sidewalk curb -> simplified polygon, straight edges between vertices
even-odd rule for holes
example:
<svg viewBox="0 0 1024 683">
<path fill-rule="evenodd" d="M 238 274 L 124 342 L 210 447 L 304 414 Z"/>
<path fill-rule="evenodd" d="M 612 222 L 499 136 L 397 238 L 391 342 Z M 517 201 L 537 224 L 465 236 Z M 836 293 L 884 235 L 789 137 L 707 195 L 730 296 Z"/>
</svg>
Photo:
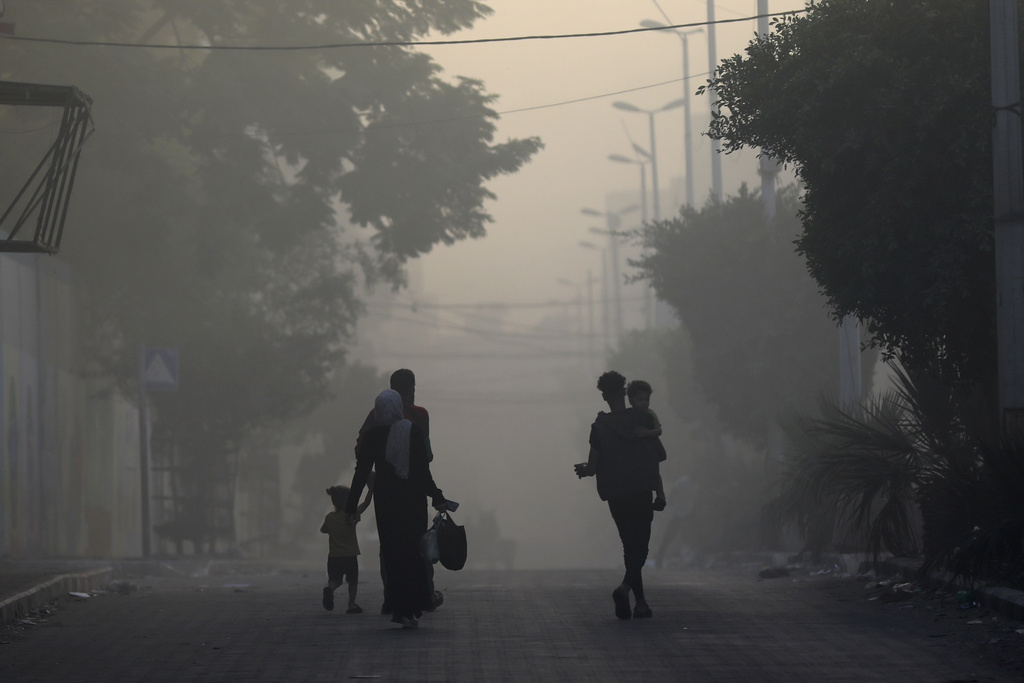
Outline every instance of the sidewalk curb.
<svg viewBox="0 0 1024 683">
<path fill-rule="evenodd" d="M 910 579 L 919 579 L 928 588 L 935 590 L 955 591 L 963 587 L 953 582 L 947 575 L 934 572 L 922 576 L 920 562 L 898 558 L 891 558 L 864 564 L 869 568 L 874 568 L 877 574 L 894 575 L 899 574 Z M 982 586 L 974 589 L 975 600 L 979 605 L 991 609 L 1004 616 L 1014 619 L 1024 621 L 1024 591 L 998 586 Z"/>
<path fill-rule="evenodd" d="M 88 571 L 77 573 L 60 574 L 26 590 L 11 596 L 0 601 L 0 625 L 5 625 L 19 618 L 24 618 L 32 610 L 65 595 L 69 592 L 86 592 L 107 585 L 113 576 L 115 570 L 110 565 Z"/>
</svg>

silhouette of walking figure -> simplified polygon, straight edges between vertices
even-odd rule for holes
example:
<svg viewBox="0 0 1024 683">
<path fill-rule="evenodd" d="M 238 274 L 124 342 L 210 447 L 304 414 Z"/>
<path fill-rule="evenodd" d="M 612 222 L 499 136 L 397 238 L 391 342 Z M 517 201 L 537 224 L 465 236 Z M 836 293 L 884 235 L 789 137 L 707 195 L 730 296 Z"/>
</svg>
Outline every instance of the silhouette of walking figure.
<svg viewBox="0 0 1024 683">
<path fill-rule="evenodd" d="M 416 628 L 422 612 L 433 607 L 431 590 L 423 558 L 419 554 L 418 543 L 428 526 L 426 499 L 429 495 L 436 510 L 445 509 L 448 504 L 432 477 L 429 466 L 426 442 L 419 427 L 404 417 L 402 397 L 395 390 L 386 390 L 377 396 L 374 409 L 376 425 L 363 434 L 345 513 L 355 516 L 357 502 L 371 471 L 376 472 L 373 503 L 380 541 L 381 556 L 386 572 L 385 598 L 392 610 L 392 621 L 406 628 Z"/>
<path fill-rule="evenodd" d="M 637 430 L 650 422 L 648 413 L 626 409 L 626 378 L 618 372 L 608 371 L 599 378 L 597 385 L 611 412 L 600 412 L 591 427 L 589 461 L 573 466 L 578 477 L 596 476 L 598 495 L 607 503 L 622 542 L 625 572 L 622 582 L 612 593 L 616 616 L 620 619 L 649 618 L 653 613 L 645 598 L 642 573 L 649 551 L 653 513 L 652 494 L 660 485 L 659 462 L 665 456 L 656 439 L 637 437 Z M 635 599 L 635 607 L 630 611 L 630 591 Z"/>
</svg>

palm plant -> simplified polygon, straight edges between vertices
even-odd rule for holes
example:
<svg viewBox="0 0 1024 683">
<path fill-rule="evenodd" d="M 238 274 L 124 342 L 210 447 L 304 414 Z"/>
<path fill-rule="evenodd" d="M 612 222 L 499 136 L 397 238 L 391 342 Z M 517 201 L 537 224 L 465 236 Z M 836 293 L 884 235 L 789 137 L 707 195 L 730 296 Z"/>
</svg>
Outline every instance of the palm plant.
<svg viewBox="0 0 1024 683">
<path fill-rule="evenodd" d="M 779 495 L 768 505 L 769 518 L 779 523 L 794 522 L 805 538 L 832 537 L 832 528 L 822 529 L 823 523 L 831 528 L 837 520 L 865 539 L 868 550 L 877 555 L 886 550 L 898 553 L 913 552 L 917 545 L 913 517 L 916 487 L 920 482 L 923 458 L 906 409 L 894 391 L 866 403 L 857 413 L 846 412 L 833 402 L 823 401 L 818 416 L 797 416 L 782 425 L 790 443 L 788 464 L 783 473 Z"/>
<path fill-rule="evenodd" d="M 1024 554 L 1024 439 L 1021 434 L 1000 435 L 991 423 L 987 402 L 981 394 L 933 373 L 909 373 L 894 364 L 894 388 L 847 412 L 834 402 L 824 401 L 817 416 L 796 416 L 783 425 L 791 446 L 778 495 L 766 506 L 767 518 L 777 524 L 794 523 L 807 539 L 834 537 L 838 526 L 847 542 L 852 537 L 877 559 L 884 551 L 898 554 L 923 553 L 925 569 L 941 569 L 968 583 L 983 578 L 1012 578 Z"/>
</svg>

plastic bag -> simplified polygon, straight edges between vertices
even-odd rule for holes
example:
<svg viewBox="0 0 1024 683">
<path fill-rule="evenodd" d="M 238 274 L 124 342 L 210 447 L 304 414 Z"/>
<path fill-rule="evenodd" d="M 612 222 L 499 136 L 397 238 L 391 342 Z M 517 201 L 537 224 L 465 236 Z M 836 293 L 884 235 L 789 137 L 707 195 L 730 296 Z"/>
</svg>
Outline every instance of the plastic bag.
<svg viewBox="0 0 1024 683">
<path fill-rule="evenodd" d="M 440 557 L 440 553 L 438 539 L 438 518 L 435 517 L 434 524 L 424 533 L 419 542 L 419 552 L 422 557 L 432 563 L 437 563 Z"/>
</svg>

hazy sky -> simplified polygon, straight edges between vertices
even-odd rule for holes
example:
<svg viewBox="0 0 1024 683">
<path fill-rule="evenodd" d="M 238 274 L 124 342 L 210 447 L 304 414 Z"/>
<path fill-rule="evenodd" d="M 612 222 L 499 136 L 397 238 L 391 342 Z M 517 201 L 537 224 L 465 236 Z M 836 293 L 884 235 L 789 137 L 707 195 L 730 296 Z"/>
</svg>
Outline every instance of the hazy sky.
<svg viewBox="0 0 1024 683">
<path fill-rule="evenodd" d="M 479 78 L 499 97 L 495 109 L 501 114 L 497 140 L 536 135 L 547 145 L 521 172 L 489 184 L 499 198 L 488 207 L 495 219 L 485 239 L 439 248 L 423 259 L 424 289 L 448 302 L 478 302 L 484 298 L 519 302 L 571 298 L 573 289 L 557 282 L 560 277 L 577 283 L 600 271 L 599 253 L 579 247 L 580 240 L 605 243 L 587 231 L 602 222 L 579 212 L 584 206 L 605 210 L 606 193 L 639 192 L 639 167 L 607 160 L 610 153 L 633 156 L 630 140 L 649 148 L 648 116 L 612 108 L 618 99 L 653 111 L 683 96 L 681 37 L 670 32 L 651 32 L 622 36 L 559 39 L 429 48 L 430 52 L 449 74 Z M 496 14 L 455 38 L 485 38 L 612 31 L 636 28 L 645 18 L 679 24 L 706 21 L 707 3 L 701 0 L 498 0 L 490 3 Z M 707 31 L 689 37 L 695 199 L 700 205 L 710 192 L 710 142 L 702 134 L 708 121 L 709 100 L 692 94 L 705 81 L 708 71 Z M 676 214 L 679 205 L 668 196 L 673 178 L 679 184 L 684 169 L 682 107 L 655 116 L 663 218 Z M 717 25 L 718 59 L 741 52 L 756 31 L 756 21 Z M 726 194 L 733 193 L 742 180 L 757 185 L 753 155 L 744 153 L 723 158 Z M 721 0 L 715 7 L 716 20 L 756 16 L 757 0 Z M 770 11 L 801 9 L 803 0 L 771 0 Z"/>
<path fill-rule="evenodd" d="M 585 292 L 587 277 L 601 277 L 601 251 L 580 247 L 581 240 L 605 247 L 607 238 L 589 233 L 603 221 L 580 213 L 584 206 L 605 211 L 610 195 L 627 204 L 639 201 L 639 168 L 607 160 L 609 154 L 633 155 L 630 140 L 649 148 L 648 116 L 616 110 L 611 103 L 621 100 L 652 111 L 682 97 L 682 40 L 672 32 L 648 32 L 634 35 L 432 47 L 428 50 L 451 77 L 459 75 L 480 79 L 499 98 L 494 107 L 501 114 L 496 141 L 539 135 L 547 147 L 518 173 L 489 183 L 498 198 L 486 207 L 495 219 L 485 238 L 437 248 L 412 267 L 412 286 L 398 295 L 396 309 L 372 300 L 360 330 L 359 358 L 387 372 L 404 365 L 418 373 L 418 402 L 430 409 L 435 477 L 448 496 L 467 504 L 459 517 L 468 522 L 483 511 L 496 511 L 503 532 L 519 541 L 518 566 L 619 566 L 622 553 L 606 507 L 598 500 L 592 480 L 581 482 L 572 474 L 572 463 L 586 459 L 588 426 L 603 405 L 593 383 L 606 362 L 602 340 L 580 334 L 589 330 L 588 311 L 569 303 Z M 495 15 L 453 38 L 489 38 L 611 31 L 636 28 L 646 18 L 674 24 L 706 21 L 707 4 L 702 0 L 492 0 Z M 678 192 L 684 165 L 682 108 L 655 116 L 663 217 L 675 216 L 682 200 Z M 710 192 L 710 142 L 699 134 L 707 127 L 709 103 L 706 97 L 692 97 L 696 200 L 701 205 Z M 742 181 L 758 185 L 754 153 L 740 153 L 723 159 L 724 192 L 733 195 Z M 718 59 L 740 52 L 754 35 L 756 20 L 717 26 Z M 705 81 L 709 69 L 706 32 L 689 37 L 691 94 Z M 659 411 L 668 438 L 677 438 L 683 428 L 667 409 L 663 377 L 644 377 L 656 386 L 652 407 Z M 756 16 L 757 0 L 722 0 L 714 9 L 718 20 Z M 623 296 L 628 327 L 640 327 L 643 320 L 642 290 L 635 288 Z M 509 306 L 499 333 L 490 323 L 496 311 L 475 305 L 492 303 Z M 771 0 L 770 11 L 801 9 L 803 0 Z M 663 473 L 671 477 L 680 475 L 680 452 L 671 453 Z M 616 368 L 634 378 L 635 368 Z"/>
</svg>

